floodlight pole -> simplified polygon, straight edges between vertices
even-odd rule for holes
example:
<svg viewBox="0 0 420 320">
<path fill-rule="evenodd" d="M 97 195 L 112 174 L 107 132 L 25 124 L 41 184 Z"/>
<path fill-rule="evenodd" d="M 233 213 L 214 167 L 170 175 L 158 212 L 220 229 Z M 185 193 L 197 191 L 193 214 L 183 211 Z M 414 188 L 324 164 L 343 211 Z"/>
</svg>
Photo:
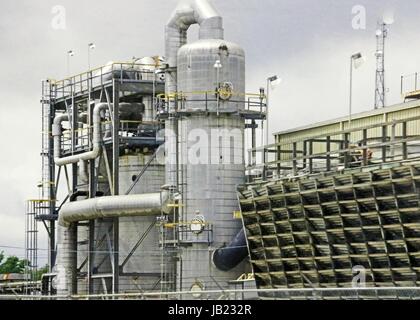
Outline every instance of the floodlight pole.
<svg viewBox="0 0 420 320">
<path fill-rule="evenodd" d="M 350 82 L 349 99 L 349 130 L 350 128 L 350 127 L 352 119 L 352 100 L 353 82 L 353 65 L 354 57 L 353 55 L 350 59 Z"/>
<path fill-rule="evenodd" d="M 278 76 L 274 76 L 267 78 L 267 84 L 266 103 L 266 145 L 270 144 L 269 143 L 269 111 L 270 87 L 271 83 L 279 79 Z"/>
<path fill-rule="evenodd" d="M 358 59 L 362 59 L 363 55 L 359 52 L 354 54 L 350 57 L 350 81 L 349 100 L 349 128 L 352 120 L 352 103 L 353 85 L 353 70 L 354 62 Z"/>
</svg>

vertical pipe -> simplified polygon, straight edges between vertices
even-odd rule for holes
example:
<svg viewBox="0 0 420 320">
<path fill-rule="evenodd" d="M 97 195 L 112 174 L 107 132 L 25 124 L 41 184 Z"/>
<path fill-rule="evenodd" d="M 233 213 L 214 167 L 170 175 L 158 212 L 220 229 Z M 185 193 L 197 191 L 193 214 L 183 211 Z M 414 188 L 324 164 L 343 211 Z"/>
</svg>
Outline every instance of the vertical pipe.
<svg viewBox="0 0 420 320">
<path fill-rule="evenodd" d="M 48 168 L 49 166 L 48 182 L 49 198 L 50 202 L 48 203 L 49 207 L 49 213 L 51 216 L 57 213 L 55 211 L 57 194 L 57 188 L 55 176 L 54 151 L 54 139 L 52 135 L 49 135 L 48 142 Z M 49 241 L 49 271 L 52 272 L 52 269 L 55 263 L 56 256 L 55 247 L 55 221 L 51 220 L 49 223 L 50 230 Z M 55 117 L 55 110 L 51 95 L 52 88 L 50 82 L 48 82 L 49 104 L 48 131 L 48 132 L 52 132 L 53 120 Z"/>
<path fill-rule="evenodd" d="M 312 156 L 313 152 L 313 141 L 311 140 L 310 139 L 309 144 L 309 173 L 312 174 L 313 172 L 313 160 Z"/>
<path fill-rule="evenodd" d="M 353 85 L 352 81 L 353 75 L 353 57 L 351 57 L 350 60 L 350 82 L 349 99 L 349 130 L 350 128 L 350 127 L 352 119 L 352 97 Z"/>
<path fill-rule="evenodd" d="M 349 139 L 350 133 L 345 133 L 344 136 L 344 140 L 343 147 L 346 151 L 344 153 L 344 167 L 347 168 L 349 167 L 350 156 L 349 145 Z"/>
<path fill-rule="evenodd" d="M 270 89 L 270 79 L 267 79 L 267 88 L 266 105 L 266 143 L 268 146 L 269 142 L 269 107 Z"/>
<path fill-rule="evenodd" d="M 391 136 L 390 143 L 391 141 L 390 150 L 390 154 L 392 158 L 392 161 L 394 161 L 395 153 L 395 149 L 396 129 L 396 124 L 397 123 L 393 122 L 391 128 Z"/>
<path fill-rule="evenodd" d="M 365 148 L 363 150 L 363 166 L 367 166 L 369 162 L 369 159 L 367 157 L 367 148 L 366 150 L 367 144 L 368 135 L 367 133 L 367 129 L 364 129 L 363 132 L 363 145 Z"/>
<path fill-rule="evenodd" d="M 73 88 L 72 90 L 72 100 L 71 113 L 72 111 L 71 118 L 71 147 L 72 155 L 75 153 L 77 144 L 77 140 L 78 120 L 78 108 L 75 102 Z M 76 192 L 78 183 L 78 168 L 77 163 L 73 163 L 75 164 L 72 164 L 72 193 Z"/>
<path fill-rule="evenodd" d="M 296 157 L 297 159 L 297 144 L 295 141 L 293 144 L 293 149 L 292 153 L 293 161 L 292 165 L 293 169 L 293 175 L 296 176 L 297 174 L 297 162 Z"/>
<path fill-rule="evenodd" d="M 113 134 L 112 136 L 113 142 L 113 195 L 115 196 L 119 195 L 119 156 L 120 158 L 119 149 L 120 144 L 119 137 L 120 122 L 119 115 L 119 105 L 120 83 L 114 80 L 113 81 Z M 114 293 L 119 293 L 119 218 L 115 218 L 113 221 L 113 246 L 114 250 L 113 257 L 114 264 L 113 277 L 113 284 L 112 288 Z"/>
<path fill-rule="evenodd" d="M 404 89 L 403 88 L 404 76 L 401 76 L 401 95 L 403 95 L 403 91 Z"/>
<path fill-rule="evenodd" d="M 387 132 L 387 126 L 383 126 L 382 129 L 382 143 L 386 143 L 388 139 Z M 387 146 L 385 145 L 386 146 L 382 146 L 382 162 L 384 162 L 385 163 L 387 159 Z"/>
<path fill-rule="evenodd" d="M 253 167 L 254 166 L 256 165 L 256 149 L 255 151 L 256 145 L 256 121 L 254 120 L 252 120 L 251 128 L 252 142 L 252 160 L 251 162 Z"/>
<path fill-rule="evenodd" d="M 113 258 L 112 256 L 113 262 L 113 282 L 112 289 L 113 294 L 115 294 L 119 293 L 119 240 L 119 218 L 114 218 L 113 225 Z"/>
<path fill-rule="evenodd" d="M 113 177 L 113 182 L 112 195 L 117 196 L 119 193 L 119 141 L 119 132 L 120 128 L 119 113 L 119 95 L 120 91 L 119 84 L 114 78 L 113 83 L 113 114 L 112 135 L 113 155 L 112 159 L 113 165 L 112 171 Z"/>
<path fill-rule="evenodd" d="M 403 142 L 402 149 L 403 156 L 403 160 L 407 160 L 408 158 L 408 151 L 407 142 Z M 402 135 L 402 139 L 404 139 L 404 141 L 407 137 L 407 122 L 403 122 Z"/>
<path fill-rule="evenodd" d="M 88 245 L 88 253 L 87 280 L 88 294 L 92 294 L 93 292 L 93 281 L 92 277 L 94 266 L 94 252 L 95 248 L 94 244 L 95 236 L 95 221 L 93 220 L 89 222 L 89 226 Z"/>
<path fill-rule="evenodd" d="M 95 180 L 96 176 L 95 171 L 96 159 L 91 159 L 93 160 L 89 160 L 89 170 L 88 175 L 89 179 L 89 198 L 92 198 L 96 196 L 96 189 L 97 185 Z M 89 126 L 88 132 L 90 136 L 90 131 L 93 126 L 93 109 L 91 104 L 90 103 L 90 99 L 89 97 L 88 110 L 88 128 Z M 91 139 L 89 139 L 89 145 L 91 148 L 92 144 L 92 143 Z"/>
<path fill-rule="evenodd" d="M 331 148 L 331 138 L 329 135 L 327 138 L 326 146 L 326 150 L 328 154 L 327 153 L 326 160 L 326 165 L 327 171 L 331 171 L 331 154 L 330 156 Z"/>
<path fill-rule="evenodd" d="M 77 261 L 77 226 L 73 224 L 68 228 L 60 226 L 58 234 L 59 236 L 58 242 L 57 271 L 57 294 L 61 296 L 67 296 L 69 297 L 77 292 L 77 269 L 76 265 Z"/>
<path fill-rule="evenodd" d="M 279 141 L 276 143 L 278 143 L 277 152 L 277 162 L 278 160 L 277 168 L 277 172 L 279 178 L 281 174 L 281 167 L 282 155 L 282 151 L 281 146 Z"/>
</svg>

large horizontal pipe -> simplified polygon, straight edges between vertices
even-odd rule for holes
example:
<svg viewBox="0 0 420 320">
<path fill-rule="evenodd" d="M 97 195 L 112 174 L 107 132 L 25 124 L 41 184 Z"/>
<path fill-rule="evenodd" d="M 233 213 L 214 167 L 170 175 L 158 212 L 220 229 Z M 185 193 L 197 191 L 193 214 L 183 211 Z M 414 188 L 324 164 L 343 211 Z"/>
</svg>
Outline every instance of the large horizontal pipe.
<svg viewBox="0 0 420 320">
<path fill-rule="evenodd" d="M 241 263 L 248 255 L 248 249 L 244 229 L 242 229 L 228 246 L 217 249 L 213 254 L 213 258 L 212 259 L 214 264 L 219 270 L 224 271 L 230 271 Z"/>
<path fill-rule="evenodd" d="M 93 114 L 93 147 L 92 151 L 87 152 L 80 154 L 61 158 L 61 146 L 62 126 L 62 122 L 70 120 L 69 119 L 68 115 L 61 115 L 57 116 L 54 120 L 53 126 L 54 148 L 54 161 L 57 166 L 61 166 L 69 164 L 73 164 L 82 161 L 92 160 L 97 158 L 99 156 L 102 149 L 101 146 L 102 137 L 101 122 L 101 111 L 108 108 L 108 103 L 100 103 L 94 107 Z"/>
<path fill-rule="evenodd" d="M 59 238 L 57 254 L 57 293 L 66 296 L 76 293 L 76 281 L 77 277 L 75 271 L 77 268 L 76 264 L 77 258 L 77 233 L 76 222 L 93 220 L 101 218 L 116 218 L 142 216 L 159 215 L 163 212 L 168 214 L 170 210 L 168 206 L 170 200 L 170 196 L 168 190 L 164 190 L 160 193 L 124 196 L 100 197 L 86 200 L 71 202 L 64 205 L 61 209 L 59 215 L 58 230 Z"/>
<path fill-rule="evenodd" d="M 169 193 L 165 191 L 166 192 L 158 193 L 136 195 L 103 197 L 67 203 L 61 209 L 59 215 L 59 226 L 68 227 L 73 223 L 81 221 L 87 221 L 102 218 L 114 218 L 140 216 L 159 215 L 163 211 L 168 213 L 167 205 L 169 200 Z"/>
</svg>

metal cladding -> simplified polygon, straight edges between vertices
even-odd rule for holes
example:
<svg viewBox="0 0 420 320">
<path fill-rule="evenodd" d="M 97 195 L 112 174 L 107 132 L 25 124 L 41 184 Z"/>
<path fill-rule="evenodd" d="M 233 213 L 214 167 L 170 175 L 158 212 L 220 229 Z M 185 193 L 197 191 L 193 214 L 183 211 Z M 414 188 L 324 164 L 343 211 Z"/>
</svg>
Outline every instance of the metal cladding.
<svg viewBox="0 0 420 320">
<path fill-rule="evenodd" d="M 68 227 L 73 223 L 79 221 L 85 221 L 98 219 L 136 216 L 159 215 L 163 209 L 165 212 L 165 204 L 168 200 L 168 193 L 155 193 L 153 194 L 147 194 L 124 196 L 106 197 L 102 197 L 80 201 L 72 202 L 65 204 L 60 211 L 59 223 L 61 226 Z"/>
<path fill-rule="evenodd" d="M 152 216 L 126 217 L 119 220 L 119 237 L 120 264 L 122 268 L 121 272 L 126 275 L 119 277 L 120 285 L 126 292 L 130 291 L 137 292 L 139 283 L 144 291 L 153 291 L 160 290 L 160 286 L 156 287 L 156 283 L 161 279 L 161 273 L 162 255 L 165 252 L 161 250 L 159 241 L 160 237 L 160 231 L 157 225 L 157 215 Z M 132 179 L 141 172 L 152 156 L 138 154 L 124 156 L 120 158 L 120 190 L 128 190 L 132 185 Z M 159 192 L 165 183 L 165 173 L 164 166 L 154 162 L 144 173 L 139 183 L 135 185 L 131 193 L 134 194 L 142 194 L 152 192 Z M 137 279 L 139 272 L 141 279 Z M 166 255 L 163 261 L 166 263 Z M 137 250 L 132 251 L 133 247 Z"/>
<path fill-rule="evenodd" d="M 196 110 L 215 112 L 236 112 L 245 108 L 244 100 L 245 84 L 245 52 L 241 47 L 233 43 L 219 39 L 206 39 L 185 45 L 179 50 L 178 57 L 178 92 L 184 96 L 186 101 L 181 106 L 182 111 L 198 111 Z M 229 86 L 224 90 L 230 90 L 231 96 L 227 100 L 220 98 L 218 100 L 216 92 L 219 85 L 223 91 L 224 86 Z M 215 61 L 220 61 L 219 68 L 215 68 Z"/>
<path fill-rule="evenodd" d="M 359 280 L 366 281 L 366 286 L 375 287 L 403 287 L 418 286 L 420 277 L 420 211 L 419 192 L 420 166 L 419 162 L 389 164 L 383 169 L 365 167 L 341 173 L 283 180 L 241 188 L 239 194 L 241 208 L 246 229 L 249 248 L 257 285 L 261 289 L 284 288 L 320 288 L 341 287 L 348 288 L 359 284 Z"/>
<path fill-rule="evenodd" d="M 177 94 L 177 66 L 178 52 L 181 47 L 187 43 L 187 31 L 192 24 L 200 24 L 199 39 L 223 39 L 223 19 L 211 5 L 205 0 L 188 0 L 186 1 L 181 1 L 173 13 L 165 28 L 165 53 L 167 65 L 165 88 L 166 95 L 172 95 Z M 171 185 L 177 185 L 178 181 L 176 165 L 177 161 L 177 153 L 176 149 L 177 139 L 175 135 L 169 134 L 167 137 L 167 155 L 168 159 L 167 163 L 167 183 Z M 165 125 L 169 132 L 174 132 L 178 131 L 177 121 L 173 117 L 176 107 L 174 102 L 170 100 L 169 107 L 170 117 Z"/>
<path fill-rule="evenodd" d="M 167 162 L 167 184 L 177 186 L 182 197 L 182 206 L 179 214 L 183 223 L 189 223 L 195 219 L 206 219 L 206 228 L 200 232 L 186 231 L 180 235 L 180 246 L 188 244 L 182 251 L 182 262 L 179 267 L 181 276 L 179 290 L 189 290 L 198 283 L 207 289 L 217 289 L 220 285 L 227 286 L 227 282 L 235 279 L 245 271 L 242 266 L 227 272 L 212 265 L 210 252 L 231 242 L 241 229 L 241 221 L 233 219 L 233 212 L 237 210 L 236 186 L 245 181 L 244 151 L 244 137 L 245 121 L 238 113 L 244 108 L 245 76 L 245 52 L 237 45 L 223 40 L 223 19 L 206 0 L 184 1 L 176 9 L 166 27 L 166 51 L 168 67 L 166 79 L 166 94 L 169 99 L 169 118 L 166 122 L 167 136 L 166 146 Z M 187 30 L 191 24 L 200 24 L 199 41 L 187 44 Z M 225 88 L 230 92 L 224 98 L 217 90 Z M 200 159 L 191 159 L 198 154 Z"/>
<path fill-rule="evenodd" d="M 77 227 L 73 225 L 69 227 L 58 226 L 57 258 L 56 269 L 57 275 L 56 282 L 57 294 L 61 296 L 70 296 L 74 292 L 76 292 L 76 285 L 75 280 L 77 277 L 77 256 Z"/>
</svg>

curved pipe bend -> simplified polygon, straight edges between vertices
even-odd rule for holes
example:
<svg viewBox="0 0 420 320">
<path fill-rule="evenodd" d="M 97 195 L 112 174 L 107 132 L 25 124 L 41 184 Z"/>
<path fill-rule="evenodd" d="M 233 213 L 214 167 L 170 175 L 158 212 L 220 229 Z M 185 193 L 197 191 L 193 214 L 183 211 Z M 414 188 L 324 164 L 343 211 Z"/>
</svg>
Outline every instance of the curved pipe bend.
<svg viewBox="0 0 420 320">
<path fill-rule="evenodd" d="M 237 266 L 247 257 L 249 253 L 244 229 L 241 230 L 235 237 L 229 245 L 220 248 L 214 251 L 212 258 L 212 260 L 217 269 L 227 272 L 233 269 Z"/>
<path fill-rule="evenodd" d="M 55 118 L 53 124 L 54 152 L 54 161 L 57 166 L 61 166 L 69 164 L 73 164 L 82 161 L 92 160 L 97 158 L 99 156 L 102 149 L 101 144 L 102 139 L 101 120 L 101 111 L 108 108 L 108 103 L 100 103 L 94 107 L 93 114 L 93 147 L 92 151 L 87 152 L 80 154 L 61 158 L 61 146 L 62 126 L 62 122 L 70 120 L 67 114 L 60 115 Z"/>
</svg>

